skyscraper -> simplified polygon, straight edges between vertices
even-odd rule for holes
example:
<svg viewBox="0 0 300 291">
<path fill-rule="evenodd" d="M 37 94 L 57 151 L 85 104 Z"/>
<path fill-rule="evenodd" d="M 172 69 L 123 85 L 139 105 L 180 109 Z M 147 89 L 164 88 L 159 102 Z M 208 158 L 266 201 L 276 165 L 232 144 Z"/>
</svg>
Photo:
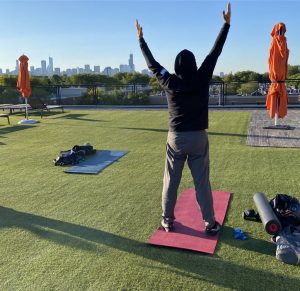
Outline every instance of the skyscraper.
<svg viewBox="0 0 300 291">
<path fill-rule="evenodd" d="M 53 58 L 51 57 L 49 57 L 49 64 L 47 70 L 49 76 L 52 76 L 53 74 Z"/>
<path fill-rule="evenodd" d="M 60 69 L 59 67 L 58 67 L 54 69 L 54 74 L 59 75 L 61 74 Z"/>
<path fill-rule="evenodd" d="M 19 71 L 19 62 L 20 61 L 16 60 L 16 64 L 15 71 L 17 75 Z"/>
<path fill-rule="evenodd" d="M 88 74 L 91 73 L 90 65 L 89 64 L 85 64 L 87 65 L 84 65 L 84 73 Z"/>
<path fill-rule="evenodd" d="M 41 63 L 41 75 L 45 76 L 46 75 L 47 75 L 46 61 L 44 60 L 42 60 Z"/>
<path fill-rule="evenodd" d="M 133 54 L 130 54 L 129 57 L 128 64 L 129 62 L 130 72 L 134 72 L 135 71 L 135 67 L 133 61 Z"/>
<path fill-rule="evenodd" d="M 126 64 L 120 64 L 119 68 L 120 72 L 130 72 L 131 70 L 130 66 Z"/>
<path fill-rule="evenodd" d="M 30 66 L 30 73 L 32 76 L 35 75 L 35 70 L 34 66 Z"/>
<path fill-rule="evenodd" d="M 96 74 L 100 74 L 100 66 L 94 66 L 94 73 Z"/>
</svg>

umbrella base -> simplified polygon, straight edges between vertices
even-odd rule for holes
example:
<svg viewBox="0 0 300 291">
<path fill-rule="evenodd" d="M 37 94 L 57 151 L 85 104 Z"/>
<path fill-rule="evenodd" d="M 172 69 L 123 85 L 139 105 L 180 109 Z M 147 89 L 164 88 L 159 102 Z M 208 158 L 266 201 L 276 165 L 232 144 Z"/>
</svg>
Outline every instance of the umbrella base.
<svg viewBox="0 0 300 291">
<path fill-rule="evenodd" d="M 295 128 L 288 125 L 269 125 L 271 126 L 266 126 L 262 128 L 265 129 L 274 129 L 287 130 L 291 130 Z"/>
<path fill-rule="evenodd" d="M 39 122 L 40 121 L 29 119 L 25 119 L 21 120 L 17 123 L 20 124 L 34 124 Z"/>
</svg>

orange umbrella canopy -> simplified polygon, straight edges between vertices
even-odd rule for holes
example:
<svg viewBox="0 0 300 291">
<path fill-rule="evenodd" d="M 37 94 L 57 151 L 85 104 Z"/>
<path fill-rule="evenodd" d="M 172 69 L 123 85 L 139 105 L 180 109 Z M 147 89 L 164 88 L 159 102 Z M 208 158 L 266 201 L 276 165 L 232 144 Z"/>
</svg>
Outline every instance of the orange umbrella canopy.
<svg viewBox="0 0 300 291">
<path fill-rule="evenodd" d="M 20 63 L 20 67 L 17 84 L 17 88 L 19 89 L 21 93 L 24 98 L 28 98 L 29 97 L 31 93 L 30 80 L 28 69 L 28 62 L 29 58 L 27 56 L 23 55 L 19 58 Z"/>
<path fill-rule="evenodd" d="M 287 113 L 287 109 L 288 99 L 287 92 L 285 84 L 285 80 L 287 76 L 289 49 L 288 51 L 286 38 L 284 35 L 286 31 L 286 27 L 284 23 L 277 23 L 274 27 L 271 33 L 272 39 L 269 55 L 269 77 L 272 83 L 271 84 L 268 93 L 266 104 L 267 109 L 271 118 L 274 118 L 277 108 L 278 118 L 284 118 Z"/>
</svg>

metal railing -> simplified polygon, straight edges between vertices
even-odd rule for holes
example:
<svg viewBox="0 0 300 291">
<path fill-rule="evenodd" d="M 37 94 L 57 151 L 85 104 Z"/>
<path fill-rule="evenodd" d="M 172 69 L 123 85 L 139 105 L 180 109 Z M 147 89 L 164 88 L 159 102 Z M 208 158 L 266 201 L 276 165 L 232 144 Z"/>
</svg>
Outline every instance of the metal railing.
<svg viewBox="0 0 300 291">
<path fill-rule="evenodd" d="M 107 85 L 101 84 L 83 85 L 71 84 L 67 85 L 32 86 L 31 98 L 39 98 L 48 104 L 69 105 L 128 105 L 167 104 L 166 96 L 160 87 L 152 87 L 147 84 L 114 85 L 114 84 Z M 250 105 L 255 106 L 265 104 L 270 82 L 260 82 L 211 82 L 209 89 L 209 105 L 220 106 L 231 106 L 233 105 L 246 106 Z M 0 86 L 0 104 L 18 104 L 24 101 L 19 92 L 15 87 L 7 86 Z M 300 80 L 294 79 L 288 79 L 286 82 L 287 91 L 289 99 L 289 104 L 300 104 L 299 98 L 300 94 Z"/>
</svg>

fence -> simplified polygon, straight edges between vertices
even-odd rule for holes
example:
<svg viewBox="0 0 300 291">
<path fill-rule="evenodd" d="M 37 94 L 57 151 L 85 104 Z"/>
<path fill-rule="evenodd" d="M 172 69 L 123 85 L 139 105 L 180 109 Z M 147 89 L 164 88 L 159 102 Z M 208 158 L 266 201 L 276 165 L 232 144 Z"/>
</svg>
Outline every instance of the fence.
<svg viewBox="0 0 300 291">
<path fill-rule="evenodd" d="M 32 87 L 32 91 L 31 98 L 39 98 L 48 104 L 71 105 L 128 105 L 167 104 L 166 96 L 161 88 L 154 88 L 147 84 L 114 85 L 95 84 L 91 85 L 66 85 L 38 86 Z M 271 82 L 211 82 L 209 89 L 209 105 L 222 106 L 238 105 L 242 106 L 251 105 L 253 106 L 265 104 L 267 93 Z M 0 86 L 0 104 L 13 104 L 24 103 L 17 88 L 7 86 Z M 299 98 L 300 94 L 300 80 L 288 79 L 286 82 L 287 91 L 289 99 L 289 104 L 300 104 Z"/>
</svg>

